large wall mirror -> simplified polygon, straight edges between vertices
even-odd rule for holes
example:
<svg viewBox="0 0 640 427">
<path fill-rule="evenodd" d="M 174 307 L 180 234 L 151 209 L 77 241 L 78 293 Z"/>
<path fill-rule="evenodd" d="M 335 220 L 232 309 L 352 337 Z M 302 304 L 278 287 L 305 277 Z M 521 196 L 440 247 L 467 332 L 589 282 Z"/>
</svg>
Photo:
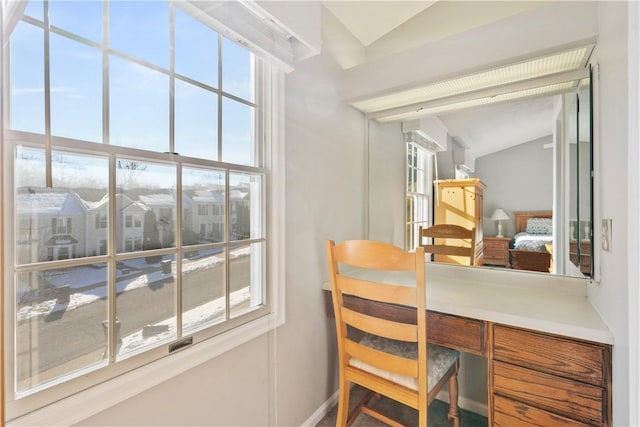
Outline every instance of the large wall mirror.
<svg viewBox="0 0 640 427">
<path fill-rule="evenodd" d="M 444 108 L 441 112 L 408 119 L 389 120 L 372 117 L 369 121 L 369 207 L 368 212 L 369 238 L 393 243 L 410 249 L 417 244 L 417 226 L 433 224 L 434 213 L 442 202 L 442 195 L 437 183 L 459 180 L 467 185 L 477 181 L 481 183 L 482 208 L 478 214 L 485 242 L 483 268 L 517 269 L 580 277 L 593 276 L 593 202 L 592 97 L 590 69 L 586 65 L 567 85 L 542 95 L 533 90 L 507 101 L 462 108 Z M 527 253 L 514 250 L 516 235 L 534 231 L 534 225 L 544 228 L 547 242 L 543 247 L 548 254 L 547 268 L 529 268 Z M 506 261 L 500 261 L 501 254 L 506 254 Z M 546 220 L 537 222 L 527 218 Z"/>
</svg>

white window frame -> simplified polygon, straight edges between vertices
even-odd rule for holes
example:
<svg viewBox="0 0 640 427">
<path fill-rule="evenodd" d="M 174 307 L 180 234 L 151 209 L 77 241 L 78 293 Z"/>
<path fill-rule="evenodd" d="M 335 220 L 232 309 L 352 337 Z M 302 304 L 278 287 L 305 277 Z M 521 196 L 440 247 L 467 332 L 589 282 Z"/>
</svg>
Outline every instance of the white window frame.
<svg viewBox="0 0 640 427">
<path fill-rule="evenodd" d="M 265 163 L 270 172 L 263 187 L 266 207 L 264 228 L 267 239 L 266 278 L 271 284 L 265 297 L 270 302 L 268 313 L 217 335 L 201 340 L 193 339 L 196 344 L 176 353 L 153 360 L 121 375 L 110 375 L 98 383 L 66 397 L 59 395 L 60 399 L 46 406 L 25 412 L 15 411 L 10 401 L 7 405 L 8 425 L 71 425 L 81 421 L 133 396 L 212 359 L 217 356 L 280 326 L 285 323 L 284 302 L 284 239 L 285 221 L 284 174 L 284 76 L 282 71 L 265 63 L 261 77 L 260 93 L 256 94 L 262 107 L 257 112 L 261 118 L 261 138 Z M 3 159 L 13 159 L 13 144 L 5 142 L 5 135 L 14 133 L 6 139 L 25 140 L 25 133 L 12 131 L 3 134 L 2 155 Z M 14 237 L 12 231 L 13 214 L 5 215 L 1 224 L 5 247 L 11 248 Z M 3 186 L 13 187 L 13 167 L 3 169 Z M 5 310 L 4 326 L 13 329 L 13 310 Z M 14 209 L 11 192 L 3 191 L 3 206 Z M 11 273 L 6 273 L 1 277 L 3 289 L 7 289 L 4 282 L 12 283 Z M 13 256 L 4 252 L 2 262 L 13 262 Z M 14 303 L 9 293 L 5 298 L 5 304 Z M 13 394 L 12 386 L 5 396 L 10 398 Z M 6 114 L 2 118 L 6 131 Z M 73 141 L 66 141 L 73 145 Z"/>
</svg>

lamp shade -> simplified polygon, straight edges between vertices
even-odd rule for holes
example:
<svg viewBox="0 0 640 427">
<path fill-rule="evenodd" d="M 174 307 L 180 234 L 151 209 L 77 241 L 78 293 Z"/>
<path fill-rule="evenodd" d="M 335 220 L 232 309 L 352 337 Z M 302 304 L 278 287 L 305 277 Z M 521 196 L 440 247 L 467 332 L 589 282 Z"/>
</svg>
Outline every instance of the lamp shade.
<svg viewBox="0 0 640 427">
<path fill-rule="evenodd" d="M 504 210 L 499 208 L 495 210 L 491 218 L 493 220 L 507 220 L 510 218 L 509 217 Z"/>
</svg>

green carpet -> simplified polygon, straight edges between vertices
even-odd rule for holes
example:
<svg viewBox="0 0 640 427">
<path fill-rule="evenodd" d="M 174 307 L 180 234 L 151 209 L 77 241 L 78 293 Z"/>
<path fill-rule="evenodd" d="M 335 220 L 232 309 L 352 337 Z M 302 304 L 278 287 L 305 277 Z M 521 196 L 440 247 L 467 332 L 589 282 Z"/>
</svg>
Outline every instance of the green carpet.
<svg viewBox="0 0 640 427">
<path fill-rule="evenodd" d="M 391 417 L 404 424 L 410 426 L 417 425 L 417 411 L 389 399 L 383 398 L 373 403 L 372 405 Z M 429 427 L 442 427 L 446 426 L 447 422 L 448 403 L 436 400 L 429 406 L 428 417 L 428 423 Z M 486 417 L 461 409 L 461 427 L 487 427 L 488 421 Z M 352 425 L 354 427 L 379 427 L 386 425 L 366 415 L 361 414 Z M 315 427 L 334 427 L 335 423 L 337 407 L 335 405 L 329 412 Z M 355 404 L 362 395 L 362 389 L 355 386 L 351 393 L 350 404 Z"/>
</svg>

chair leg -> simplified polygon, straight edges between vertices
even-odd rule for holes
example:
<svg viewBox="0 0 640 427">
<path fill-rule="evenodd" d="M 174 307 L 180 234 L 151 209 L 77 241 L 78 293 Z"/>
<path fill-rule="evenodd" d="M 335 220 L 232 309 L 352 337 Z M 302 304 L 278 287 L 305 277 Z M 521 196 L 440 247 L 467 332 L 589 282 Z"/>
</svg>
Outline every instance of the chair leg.
<svg viewBox="0 0 640 427">
<path fill-rule="evenodd" d="M 450 400 L 448 416 L 450 423 L 453 427 L 460 427 L 460 412 L 458 406 L 458 375 L 459 363 L 460 362 L 456 361 L 454 374 L 450 377 L 449 382 L 449 400 Z"/>
<path fill-rule="evenodd" d="M 336 420 L 336 427 L 347 427 L 348 425 L 349 406 L 350 394 L 350 386 L 349 382 L 345 380 L 340 380 L 339 393 L 338 408 Z"/>
</svg>

